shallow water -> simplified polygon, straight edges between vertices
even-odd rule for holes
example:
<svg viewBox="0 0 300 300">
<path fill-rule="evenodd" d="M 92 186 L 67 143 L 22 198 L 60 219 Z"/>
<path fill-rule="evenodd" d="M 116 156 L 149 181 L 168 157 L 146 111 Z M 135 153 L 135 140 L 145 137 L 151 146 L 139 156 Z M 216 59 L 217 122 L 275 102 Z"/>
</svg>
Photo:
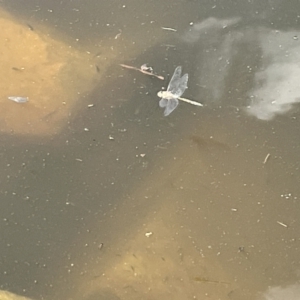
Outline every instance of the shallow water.
<svg viewBox="0 0 300 300">
<path fill-rule="evenodd" d="M 155 1 L 131 1 L 125 2 L 111 1 L 106 4 L 94 0 L 84 4 L 78 1 L 50 2 L 22 1 L 3 1 L 3 7 L 35 29 L 40 24 L 58 39 L 68 35 L 68 43 L 78 51 L 91 53 L 107 61 L 104 75 L 95 87 L 77 99 L 57 134 L 37 136 L 7 132 L 1 134 L 1 210 L 1 289 L 37 299 L 173 299 L 294 300 L 299 298 L 299 189 L 298 88 L 295 81 L 298 76 L 298 29 L 296 12 L 299 8 L 298 2 L 268 1 L 241 1 L 237 4 L 226 1 Z M 180 64 L 190 76 L 185 96 L 204 104 L 204 108 L 182 103 L 169 117 L 164 117 L 156 93 L 169 82 L 174 68 Z M 156 73 L 165 77 L 164 82 L 136 71 L 121 69 L 120 63 L 138 67 L 147 62 Z M 101 44 L 112 51 L 98 53 Z"/>
</svg>

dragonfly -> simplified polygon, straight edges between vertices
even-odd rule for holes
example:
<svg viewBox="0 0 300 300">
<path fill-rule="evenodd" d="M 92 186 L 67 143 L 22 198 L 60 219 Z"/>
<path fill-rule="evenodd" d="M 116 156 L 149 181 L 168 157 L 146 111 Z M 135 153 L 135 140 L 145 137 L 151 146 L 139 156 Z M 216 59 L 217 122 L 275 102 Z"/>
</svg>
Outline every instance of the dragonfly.
<svg viewBox="0 0 300 300">
<path fill-rule="evenodd" d="M 188 74 L 183 74 L 185 75 L 181 76 L 182 68 L 181 66 L 177 66 L 175 70 L 170 81 L 166 91 L 159 91 L 156 95 L 162 99 L 159 101 L 159 105 L 161 108 L 165 108 L 164 112 L 164 116 L 167 116 L 176 109 L 179 103 L 178 99 L 179 100 L 186 102 L 193 105 L 200 106 L 204 106 L 201 103 L 184 98 L 181 97 L 181 96 L 187 88 L 188 76 Z"/>
</svg>

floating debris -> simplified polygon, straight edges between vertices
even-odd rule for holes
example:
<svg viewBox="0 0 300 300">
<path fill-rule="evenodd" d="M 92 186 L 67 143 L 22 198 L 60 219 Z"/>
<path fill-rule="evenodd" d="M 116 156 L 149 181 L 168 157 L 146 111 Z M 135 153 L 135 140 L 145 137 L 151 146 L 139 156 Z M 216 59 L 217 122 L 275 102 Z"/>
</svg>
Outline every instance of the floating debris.
<svg viewBox="0 0 300 300">
<path fill-rule="evenodd" d="M 278 221 L 277 222 L 278 224 L 286 228 L 288 227 L 288 225 L 282 222 Z"/>
<path fill-rule="evenodd" d="M 33 25 L 32 27 L 28 22 L 27 24 L 26 24 L 28 28 L 32 31 L 34 31 Z"/>
<path fill-rule="evenodd" d="M 145 235 L 146 237 L 150 237 L 153 233 L 154 232 L 146 232 Z"/>
<path fill-rule="evenodd" d="M 114 39 L 118 39 L 121 35 L 122 34 L 122 30 L 119 29 L 119 33 L 114 37 Z"/>
<path fill-rule="evenodd" d="M 141 71 L 145 71 L 151 73 L 153 73 L 153 68 L 149 66 L 147 65 L 149 64 L 144 64 L 140 67 Z"/>
<path fill-rule="evenodd" d="M 20 72 L 24 70 L 26 68 L 21 67 L 23 68 L 12 67 L 12 70 Z"/>
<path fill-rule="evenodd" d="M 204 277 L 198 276 L 197 276 L 193 278 L 194 280 L 195 281 L 205 283 L 210 283 L 223 284 L 228 285 L 231 283 L 229 282 L 224 281 L 212 280 L 208 279 Z"/>
<path fill-rule="evenodd" d="M 8 99 L 13 101 L 17 103 L 24 103 L 28 102 L 29 98 L 28 100 L 28 97 L 13 96 L 9 96 Z"/>
<path fill-rule="evenodd" d="M 138 68 L 131 66 L 123 64 L 121 64 L 119 65 L 125 68 L 130 69 L 131 69 L 142 72 L 144 74 L 148 75 L 153 76 L 161 80 L 164 80 L 164 77 L 159 75 L 154 74 L 152 71 L 153 71 L 151 67 L 150 71 L 151 69 L 151 73 L 149 70 L 145 70 L 145 68 L 148 68 L 149 69 L 146 64 L 144 64 L 139 68 Z"/>
<path fill-rule="evenodd" d="M 170 31 L 177 32 L 177 30 L 173 28 L 167 27 L 160 27 L 164 30 Z"/>
<path fill-rule="evenodd" d="M 270 153 L 268 153 L 265 158 L 263 162 L 263 164 L 266 164 L 270 157 Z"/>
</svg>

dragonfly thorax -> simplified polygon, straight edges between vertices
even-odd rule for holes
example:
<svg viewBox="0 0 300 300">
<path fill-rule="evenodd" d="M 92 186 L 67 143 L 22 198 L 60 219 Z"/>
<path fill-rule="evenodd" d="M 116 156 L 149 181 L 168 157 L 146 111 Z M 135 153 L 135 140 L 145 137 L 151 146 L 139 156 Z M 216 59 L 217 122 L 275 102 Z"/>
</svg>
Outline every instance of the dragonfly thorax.
<svg viewBox="0 0 300 300">
<path fill-rule="evenodd" d="M 159 91 L 157 94 L 158 97 L 166 99 L 174 99 L 175 97 L 171 92 L 167 91 Z"/>
</svg>

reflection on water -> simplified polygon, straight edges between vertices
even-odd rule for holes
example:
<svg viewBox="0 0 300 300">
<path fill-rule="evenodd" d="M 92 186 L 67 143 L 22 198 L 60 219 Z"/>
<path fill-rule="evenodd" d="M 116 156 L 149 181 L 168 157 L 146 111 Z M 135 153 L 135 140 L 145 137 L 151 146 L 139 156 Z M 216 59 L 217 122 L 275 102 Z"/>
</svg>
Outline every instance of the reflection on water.
<svg viewBox="0 0 300 300">
<path fill-rule="evenodd" d="M 86 98 L 76 97 L 77 101 L 72 102 L 76 117 L 63 119 L 59 134 L 48 140 L 46 131 L 38 129 L 39 138 L 2 133 L 0 150 L 1 208 L 1 289 L 36 299 L 157 299 L 294 300 L 299 298 L 299 215 L 299 170 L 298 113 L 291 104 L 297 101 L 298 89 L 294 83 L 297 76 L 297 24 L 276 22 L 282 15 L 282 1 L 271 1 L 263 8 L 260 1 L 241 1 L 237 7 L 221 1 L 199 3 L 195 1 L 166 1 L 159 7 L 148 1 L 132 0 L 125 4 L 113 1 L 102 10 L 98 0 L 84 7 L 71 1 L 49 7 L 49 2 L 42 1 L 37 9 L 34 3 L 31 9 L 44 15 L 53 13 L 50 23 L 54 24 L 64 8 L 71 27 L 65 28 L 71 38 L 85 36 L 78 50 L 70 49 L 63 43 L 57 42 L 76 61 L 73 71 L 63 72 L 66 83 L 52 90 L 60 96 L 76 87 L 86 86 L 85 75 L 93 68 L 93 76 L 102 75 L 86 91 Z M 148 63 L 169 81 L 175 67 L 181 64 L 190 75 L 186 98 L 202 100 L 206 107 L 196 110 L 182 104 L 167 119 L 162 116 L 156 95 L 163 85 L 158 79 L 121 69 L 119 63 L 139 66 Z M 49 76 L 37 71 L 41 82 L 53 79 L 66 62 L 66 56 L 54 55 L 56 63 L 47 63 L 48 55 L 42 52 Z M 20 124 L 26 119 L 23 106 L 32 103 L 29 94 L 29 103 L 20 104 L 7 100 L 6 105 L 15 105 L 9 111 Z M 63 100 L 50 98 L 40 108 L 42 114 L 50 115 Z M 111 55 L 98 52 L 101 43 L 111 50 Z M 98 54 L 105 60 L 105 64 L 94 67 Z M 34 30 L 27 28 L 29 38 L 38 39 Z M 16 37 L 22 38 L 25 26 L 21 26 Z M 0 112 L 4 123 L 8 109 Z M 164 31 L 161 27 L 176 28 L 177 31 Z M 24 19 L 32 15 L 27 7 Z M 41 96 L 48 85 L 40 86 Z M 278 28 L 270 30 L 270 21 Z M 77 9 L 82 10 L 82 18 L 78 17 Z M 41 115 L 35 110 L 31 118 Z M 103 36 L 96 41 L 96 33 Z M 282 113 L 293 112 L 293 117 Z M 28 44 L 34 50 L 34 41 Z M 21 109 L 17 118 L 15 109 Z"/>
<path fill-rule="evenodd" d="M 300 47 L 298 41 L 298 37 L 300 31 L 288 31 L 284 32 L 276 30 L 277 31 L 262 30 L 258 37 L 262 50 L 263 62 L 260 70 L 255 75 L 255 85 L 253 90 L 249 93 L 251 100 L 248 110 L 249 113 L 256 116 L 260 119 L 269 120 L 279 114 L 283 114 L 293 109 L 293 104 L 300 102 L 300 90 L 297 79 L 300 73 L 299 56 Z"/>
<path fill-rule="evenodd" d="M 237 56 L 242 55 L 238 52 L 244 49 L 243 56 L 249 56 L 244 59 L 248 65 L 243 64 L 240 66 L 245 68 L 242 72 L 248 74 L 237 80 L 242 87 L 244 84 L 252 85 L 252 76 L 254 76 L 254 87 L 249 89 L 247 95 L 248 101 L 241 101 L 240 106 L 247 106 L 247 112 L 263 120 L 269 120 L 279 114 L 283 114 L 289 111 L 293 108 L 293 104 L 299 102 L 300 90 L 297 83 L 297 79 L 299 74 L 299 50 L 298 39 L 299 31 L 284 31 L 274 30 L 261 26 L 255 26 L 251 29 L 247 28 L 240 28 L 236 29 L 232 27 L 241 22 L 241 18 L 224 19 L 208 18 L 207 20 L 197 23 L 187 31 L 183 38 L 188 44 L 197 44 L 206 49 L 205 54 L 201 53 L 201 60 L 203 60 L 202 76 L 200 82 L 213 98 L 212 101 L 220 101 L 225 91 L 226 87 L 225 83 L 228 73 L 233 67 Z M 259 54 L 259 60 L 256 59 Z"/>
<path fill-rule="evenodd" d="M 300 287 L 297 283 L 296 285 L 292 285 L 285 287 L 273 287 L 269 288 L 267 292 L 265 293 L 261 299 L 268 300 L 280 300 L 282 299 L 295 300 L 299 299 L 300 291 Z"/>
</svg>

